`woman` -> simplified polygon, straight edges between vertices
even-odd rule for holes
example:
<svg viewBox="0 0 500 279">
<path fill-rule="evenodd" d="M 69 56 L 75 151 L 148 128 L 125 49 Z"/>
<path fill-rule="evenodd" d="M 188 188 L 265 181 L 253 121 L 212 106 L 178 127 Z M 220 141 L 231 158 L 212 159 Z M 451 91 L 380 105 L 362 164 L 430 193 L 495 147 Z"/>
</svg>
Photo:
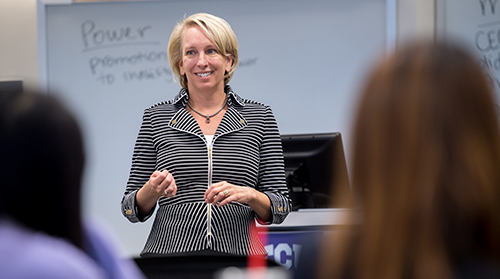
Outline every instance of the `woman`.
<svg viewBox="0 0 500 279">
<path fill-rule="evenodd" d="M 255 230 L 255 220 L 265 224 L 283 222 L 292 207 L 286 185 L 282 149 L 277 123 L 269 106 L 241 98 L 228 85 L 238 63 L 238 46 L 236 36 L 227 22 L 212 15 L 201 13 L 190 16 L 177 25 L 172 32 L 168 48 L 170 66 L 180 81 L 182 88 L 177 96 L 172 100 L 154 105 L 145 111 L 134 151 L 129 179 L 122 201 L 122 213 L 132 222 L 144 221 L 150 218 L 158 203 L 159 207 L 152 229 L 141 255 L 170 254 L 200 251 L 210 251 L 240 255 L 266 255 L 265 250 Z"/>
<path fill-rule="evenodd" d="M 0 99 L 0 208 L 0 278 L 143 278 L 142 274 L 132 261 L 120 259 L 108 238 L 101 229 L 87 222 L 82 222 L 80 204 L 81 181 L 84 164 L 84 153 L 82 137 L 78 124 L 70 112 L 53 97 L 41 93 L 19 92 L 0 92 Z"/>
<path fill-rule="evenodd" d="M 500 278 L 500 134 L 493 93 L 475 59 L 457 45 L 439 43 L 418 43 L 403 48 L 390 57 L 382 60 L 373 71 L 361 96 L 355 128 L 352 174 L 353 190 L 361 212 L 362 221 L 359 227 L 349 228 L 335 236 L 323 255 L 321 270 L 322 278 L 440 278 Z"/>
</svg>

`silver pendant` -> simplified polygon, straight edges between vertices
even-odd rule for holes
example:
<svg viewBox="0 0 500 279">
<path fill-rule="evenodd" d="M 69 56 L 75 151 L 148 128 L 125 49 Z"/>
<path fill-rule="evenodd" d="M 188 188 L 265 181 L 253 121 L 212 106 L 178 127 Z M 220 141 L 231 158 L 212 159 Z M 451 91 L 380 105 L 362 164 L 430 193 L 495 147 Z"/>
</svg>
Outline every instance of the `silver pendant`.
<svg viewBox="0 0 500 279">
<path fill-rule="evenodd" d="M 208 116 L 206 119 L 207 124 L 208 123 L 210 123 L 210 118 Z"/>
</svg>

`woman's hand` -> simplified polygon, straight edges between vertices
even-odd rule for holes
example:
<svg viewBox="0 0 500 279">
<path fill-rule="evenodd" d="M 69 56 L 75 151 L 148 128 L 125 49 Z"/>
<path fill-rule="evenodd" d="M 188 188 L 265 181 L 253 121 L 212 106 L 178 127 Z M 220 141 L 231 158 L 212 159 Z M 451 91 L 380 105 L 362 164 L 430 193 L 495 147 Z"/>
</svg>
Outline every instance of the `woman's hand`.
<svg viewBox="0 0 500 279">
<path fill-rule="evenodd" d="M 171 173 L 166 170 L 160 171 L 156 171 L 151 175 L 149 181 L 143 187 L 148 187 L 151 192 L 156 194 L 158 197 L 163 196 L 168 198 L 175 196 L 177 191 L 177 187 L 174 179 Z"/>
<path fill-rule="evenodd" d="M 155 207 L 156 203 L 161 196 L 163 196 L 167 198 L 175 196 L 177 192 L 177 187 L 174 179 L 171 173 L 166 170 L 160 171 L 154 171 L 150 178 L 136 194 L 136 204 L 140 215 L 146 215 Z"/>
<path fill-rule="evenodd" d="M 248 204 L 257 214 L 260 218 L 266 221 L 271 218 L 271 210 L 270 208 L 271 204 L 269 198 L 264 194 L 250 187 L 240 186 L 234 185 L 225 181 L 223 181 L 211 185 L 205 193 L 204 197 L 206 202 L 220 207 L 234 201 L 239 203 Z"/>
<path fill-rule="evenodd" d="M 236 202 L 248 204 L 251 200 L 255 199 L 256 190 L 252 188 L 248 187 L 237 186 L 229 183 L 225 181 L 222 181 L 211 185 L 207 190 L 204 197 L 206 202 L 214 205 L 223 206 L 233 201 Z"/>
</svg>

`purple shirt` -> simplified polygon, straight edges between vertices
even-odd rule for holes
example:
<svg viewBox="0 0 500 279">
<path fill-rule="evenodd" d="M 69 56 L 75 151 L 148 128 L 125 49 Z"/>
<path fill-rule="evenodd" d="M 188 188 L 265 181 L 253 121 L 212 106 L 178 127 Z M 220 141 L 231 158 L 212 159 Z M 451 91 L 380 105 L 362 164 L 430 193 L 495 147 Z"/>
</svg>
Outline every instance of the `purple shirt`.
<svg viewBox="0 0 500 279">
<path fill-rule="evenodd" d="M 110 244 L 101 232 L 90 225 L 85 225 L 86 243 L 85 247 L 90 249 L 88 254 L 82 251 L 63 239 L 52 237 L 40 232 L 35 232 L 25 228 L 11 221 L 5 219 L 0 221 L 0 278 L 46 278 L 56 279 L 71 278 L 75 279 L 126 278 L 145 278 L 132 260 L 119 259 L 114 252 Z"/>
</svg>

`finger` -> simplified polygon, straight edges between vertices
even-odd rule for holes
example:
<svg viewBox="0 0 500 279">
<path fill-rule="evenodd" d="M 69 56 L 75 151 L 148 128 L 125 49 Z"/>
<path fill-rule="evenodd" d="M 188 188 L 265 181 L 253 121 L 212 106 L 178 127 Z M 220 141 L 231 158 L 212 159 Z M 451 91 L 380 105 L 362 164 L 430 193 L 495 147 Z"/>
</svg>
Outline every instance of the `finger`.
<svg viewBox="0 0 500 279">
<path fill-rule="evenodd" d="M 206 202 L 208 203 L 212 203 L 217 196 L 218 192 L 219 192 L 216 188 L 212 188 L 212 189 L 206 191 Z"/>
<path fill-rule="evenodd" d="M 233 196 L 229 196 L 225 198 L 216 205 L 219 207 L 221 207 L 225 205 L 230 203 L 230 202 L 235 200 L 235 195 L 231 195 Z"/>
<path fill-rule="evenodd" d="M 211 196 L 212 198 L 212 188 L 209 187 L 205 192 L 204 198 L 205 200 L 205 202 L 210 203 L 212 199 Z"/>
<path fill-rule="evenodd" d="M 171 192 L 167 189 L 169 188 L 165 189 L 164 190 L 162 195 L 166 197 L 170 197 L 171 196 Z"/>
<path fill-rule="evenodd" d="M 167 178 L 170 173 L 166 170 L 161 170 L 163 171 L 159 172 L 158 177 L 159 178 L 157 178 L 160 183 L 164 183 L 162 182 L 167 179 Z"/>
<path fill-rule="evenodd" d="M 169 175 L 166 175 L 160 183 L 160 185 L 162 189 L 166 189 L 172 181 L 172 177 L 173 178 L 171 174 L 167 174 Z"/>
<path fill-rule="evenodd" d="M 152 173 L 151 178 L 155 178 L 161 173 L 157 170 L 156 170 Z"/>
<path fill-rule="evenodd" d="M 169 198 L 175 196 L 176 192 L 170 192 L 170 191 L 166 189 L 163 193 L 162 195 L 167 198 Z"/>
<path fill-rule="evenodd" d="M 168 173 L 168 174 L 162 182 L 161 185 L 161 187 L 166 195 L 172 196 L 172 194 L 174 191 L 174 185 L 176 188 L 175 183 L 172 174 Z"/>
<path fill-rule="evenodd" d="M 211 202 L 214 197 L 217 193 L 217 189 L 213 186 L 215 185 L 211 185 L 205 192 L 204 197 L 206 202 Z"/>
<path fill-rule="evenodd" d="M 205 190 L 204 197 L 205 201 L 207 201 L 210 194 L 212 192 L 213 186 L 209 186 L 206 191 Z"/>
<path fill-rule="evenodd" d="M 172 176 L 172 180 L 169 186 L 169 187 L 171 190 L 170 192 L 172 196 L 175 196 L 177 192 L 177 186 L 174 178 Z"/>
<path fill-rule="evenodd" d="M 159 177 L 159 173 L 158 171 L 154 171 L 151 175 L 149 180 L 152 185 L 155 181 L 156 182 L 158 175 Z"/>
<path fill-rule="evenodd" d="M 245 188 L 247 187 L 244 187 L 232 185 L 232 187 L 228 187 L 224 190 L 227 191 L 227 195 L 223 190 L 221 193 L 224 197 L 217 205 L 219 206 L 223 206 L 230 203 L 231 202 L 235 201 L 236 202 L 245 203 L 245 196 L 249 193 L 246 193 Z"/>
<path fill-rule="evenodd" d="M 171 183 L 164 191 L 164 196 L 168 197 L 172 197 L 176 195 L 177 191 L 177 186 L 176 188 L 175 183 Z"/>
<path fill-rule="evenodd" d="M 161 171 L 156 170 L 153 172 L 152 177 L 156 177 L 154 178 L 160 177 L 164 177 L 169 173 L 166 169 Z"/>
<path fill-rule="evenodd" d="M 171 193 L 171 196 L 175 196 L 177 192 L 177 188 L 174 184 L 175 188 L 174 186 L 173 189 Z"/>
<path fill-rule="evenodd" d="M 213 198 L 211 202 L 212 205 L 216 205 L 216 204 L 224 199 L 224 194 L 222 192 L 218 192 Z"/>
<path fill-rule="evenodd" d="M 155 187 L 159 185 L 160 185 L 167 175 L 168 172 L 166 170 L 162 171 L 163 172 L 157 171 L 153 172 L 153 173 L 150 178 L 150 183 Z"/>
<path fill-rule="evenodd" d="M 225 201 L 230 195 L 230 191 L 234 191 L 231 189 L 235 189 L 232 187 L 228 187 L 228 185 L 225 186 L 220 188 L 220 193 L 219 191 L 216 197 L 212 203 L 215 204 L 216 204 L 219 202 Z"/>
<path fill-rule="evenodd" d="M 168 197 L 172 197 L 176 195 L 177 191 L 177 187 L 175 183 L 176 182 L 172 182 L 164 191 L 164 192 Z"/>
<path fill-rule="evenodd" d="M 205 200 L 211 199 L 217 192 L 214 192 L 214 188 L 218 187 L 220 183 L 216 183 L 211 185 L 210 185 L 205 192 L 204 197 Z"/>
<path fill-rule="evenodd" d="M 214 194 L 212 202 L 214 204 L 218 202 L 219 202 L 225 198 L 225 196 L 223 192 L 227 187 L 227 185 L 223 184 L 223 186 L 216 187 L 213 192 Z"/>
</svg>

